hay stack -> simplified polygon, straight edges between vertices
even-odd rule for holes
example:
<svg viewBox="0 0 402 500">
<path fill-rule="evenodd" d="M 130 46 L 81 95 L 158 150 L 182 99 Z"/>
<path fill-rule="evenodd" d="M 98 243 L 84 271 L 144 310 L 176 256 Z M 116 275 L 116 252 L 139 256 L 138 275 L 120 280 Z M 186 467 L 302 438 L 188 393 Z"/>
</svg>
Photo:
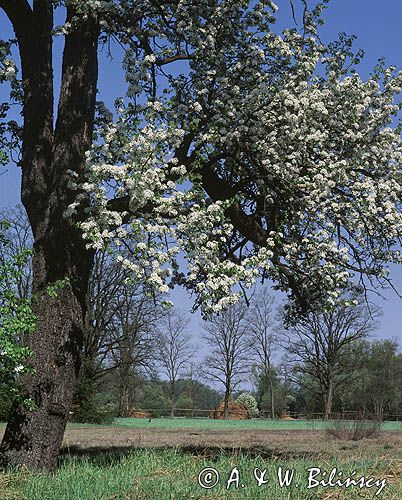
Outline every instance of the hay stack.
<svg viewBox="0 0 402 500">
<path fill-rule="evenodd" d="M 129 418 L 153 418 L 154 416 L 150 412 L 140 409 L 134 408 L 130 410 L 129 414 Z"/>
<path fill-rule="evenodd" d="M 235 420 L 241 420 L 250 419 L 250 413 L 248 409 L 244 406 L 242 404 L 233 402 L 229 402 L 228 407 L 228 414 L 226 419 Z M 215 408 L 210 414 L 210 418 L 217 419 L 225 419 L 224 414 L 224 403 L 219 403 Z"/>
<path fill-rule="evenodd" d="M 282 412 L 281 416 L 280 417 L 281 420 L 296 420 L 290 416 L 287 412 Z"/>
</svg>

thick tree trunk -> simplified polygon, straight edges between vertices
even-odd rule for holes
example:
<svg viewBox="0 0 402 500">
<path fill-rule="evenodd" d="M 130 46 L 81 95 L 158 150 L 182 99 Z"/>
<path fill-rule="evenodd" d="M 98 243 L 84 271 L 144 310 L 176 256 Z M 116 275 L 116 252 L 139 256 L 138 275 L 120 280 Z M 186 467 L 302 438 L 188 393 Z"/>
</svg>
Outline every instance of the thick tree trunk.
<svg viewBox="0 0 402 500">
<path fill-rule="evenodd" d="M 45 289 L 38 290 L 36 286 L 40 273 L 57 263 L 53 259 L 49 261 L 37 251 L 34 261 L 34 311 L 36 318 L 36 332 L 26 337 L 26 342 L 33 352 L 31 363 L 35 373 L 26 377 L 23 383 L 23 394 L 25 398 L 30 398 L 36 407 L 32 412 L 22 403 L 15 403 L 4 436 L 0 451 L 3 463 L 10 465 L 24 464 L 33 468 L 54 468 L 61 444 L 72 401 L 74 386 L 80 366 L 80 352 L 82 344 L 82 322 L 84 311 L 82 303 L 70 282 L 51 284 Z M 87 280 L 87 270 L 82 266 L 82 282 Z M 47 267 L 41 266 L 47 260 Z M 85 262 L 85 256 L 81 262 Z"/>
<path fill-rule="evenodd" d="M 72 401 L 74 385 L 80 366 L 83 318 L 85 313 L 86 296 L 92 257 L 74 223 L 65 219 L 64 212 L 75 199 L 77 193 L 69 189 L 69 169 L 82 176 L 85 165 L 85 152 L 91 147 L 95 106 L 98 69 L 97 50 L 99 28 L 96 20 L 89 17 L 66 36 L 62 68 L 62 81 L 56 126 L 54 126 L 52 39 L 54 4 L 49 0 L 34 1 L 32 5 L 22 0 L 9 1 L 0 0 L 0 5 L 12 23 L 20 50 L 24 98 L 23 108 L 24 126 L 22 146 L 22 201 L 26 209 L 34 236 L 33 277 L 33 309 L 36 316 L 36 332 L 25 339 L 33 354 L 31 361 L 35 373 L 22 379 L 23 397 L 32 399 L 36 407 L 32 412 L 20 403 L 15 403 L 0 448 L 0 453 L 3 464 L 52 469 L 55 465 Z M 74 6 L 68 6 L 66 20 L 70 23 L 77 14 Z"/>
</svg>

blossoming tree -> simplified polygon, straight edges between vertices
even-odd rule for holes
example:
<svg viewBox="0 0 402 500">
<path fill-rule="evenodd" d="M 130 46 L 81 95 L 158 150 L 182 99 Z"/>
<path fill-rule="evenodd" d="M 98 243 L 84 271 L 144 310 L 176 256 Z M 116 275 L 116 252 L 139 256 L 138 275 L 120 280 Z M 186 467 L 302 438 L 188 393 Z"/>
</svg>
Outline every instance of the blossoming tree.
<svg viewBox="0 0 402 500">
<path fill-rule="evenodd" d="M 359 280 L 361 286 L 371 282 L 388 283 L 387 264 L 402 261 L 398 247 L 402 233 L 400 147 L 399 130 L 390 125 L 399 108 L 394 99 L 401 89 L 402 75 L 379 65 L 365 82 L 352 68 L 361 55 L 351 51 L 351 38 L 344 37 L 325 47 L 316 36 L 324 4 L 305 11 L 302 29 L 275 33 L 272 28 L 277 7 L 269 0 L 256 1 L 232 0 L 48 1 L 0 0 L 0 5 L 12 23 L 20 52 L 22 80 L 19 87 L 17 68 L 5 50 L 1 53 L 1 79 L 12 81 L 14 97 L 23 101 L 22 162 L 22 199 L 34 232 L 33 289 L 37 332 L 27 340 L 34 354 L 32 364 L 36 371 L 24 381 L 25 394 L 37 404 L 34 412 L 16 402 L 1 445 L 2 456 L 7 463 L 52 468 L 55 462 L 67 420 L 75 378 L 79 368 L 86 289 L 94 251 L 111 239 L 122 246 L 128 231 L 139 241 L 129 257 L 120 258 L 122 265 L 163 293 L 171 282 L 181 282 L 195 293 L 195 306 L 202 306 L 206 313 L 219 311 L 239 299 L 239 290 L 262 278 L 271 278 L 279 289 L 287 292 L 295 313 L 336 303 L 342 289 Z M 128 86 L 127 96 L 117 101 L 115 117 L 96 101 L 99 45 L 115 40 L 125 50 L 123 65 Z M 59 104 L 54 117 L 52 43 L 54 35 L 65 37 Z M 66 23 L 61 27 L 54 27 L 54 8 L 66 8 Z M 177 257 L 185 254 L 186 268 L 179 271 Z"/>
</svg>

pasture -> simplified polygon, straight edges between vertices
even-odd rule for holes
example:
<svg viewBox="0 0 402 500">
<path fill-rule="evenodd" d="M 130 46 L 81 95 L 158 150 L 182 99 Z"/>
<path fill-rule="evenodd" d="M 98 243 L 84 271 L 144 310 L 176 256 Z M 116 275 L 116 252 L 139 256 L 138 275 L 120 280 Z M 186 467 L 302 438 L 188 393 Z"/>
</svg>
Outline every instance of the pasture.
<svg viewBox="0 0 402 500">
<path fill-rule="evenodd" d="M 311 500 L 381 498 L 395 500 L 402 498 L 401 474 L 402 424 L 397 422 L 384 422 L 380 435 L 374 438 L 357 441 L 340 441 L 328 437 L 325 430 L 329 423 L 318 421 L 276 421 L 255 419 L 242 421 L 218 421 L 206 419 L 162 418 L 158 419 L 116 419 L 112 425 L 102 426 L 75 424 L 68 425 L 57 470 L 53 473 L 34 474 L 22 469 L 0 476 L 0 500 L 109 500 L 221 499 L 226 498 Z M 308 468 L 317 467 L 327 476 L 334 467 L 339 477 L 372 478 L 385 481 L 385 486 L 377 497 L 378 486 L 348 487 L 319 486 L 308 489 Z M 198 474 L 206 467 L 212 467 L 220 473 L 220 479 L 215 488 L 203 489 L 198 483 Z M 278 469 L 294 471 L 293 481 L 287 486 L 279 487 Z M 259 486 L 254 475 L 254 469 L 264 472 L 265 483 Z M 239 472 L 239 482 L 232 481 L 228 490 L 227 482 L 235 467 Z M 324 475 L 316 478 L 325 480 Z"/>
</svg>

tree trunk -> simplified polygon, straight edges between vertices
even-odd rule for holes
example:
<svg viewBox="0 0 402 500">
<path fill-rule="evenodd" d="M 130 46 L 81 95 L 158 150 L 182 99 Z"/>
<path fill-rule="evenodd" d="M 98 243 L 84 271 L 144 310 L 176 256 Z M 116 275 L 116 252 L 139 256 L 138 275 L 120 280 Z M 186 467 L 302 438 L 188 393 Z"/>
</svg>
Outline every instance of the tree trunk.
<svg viewBox="0 0 402 500">
<path fill-rule="evenodd" d="M 324 419 L 327 420 L 330 418 L 332 410 L 333 392 L 333 382 L 331 378 L 330 377 L 324 396 L 325 400 Z"/>
<path fill-rule="evenodd" d="M 173 417 L 175 416 L 176 396 L 176 389 L 175 382 L 173 379 L 171 382 L 171 400 L 172 402 L 170 416 Z"/>
<path fill-rule="evenodd" d="M 275 419 L 275 406 L 274 395 L 273 384 L 271 374 L 269 374 L 269 383 L 271 394 L 271 418 L 274 419 Z"/>
<path fill-rule="evenodd" d="M 22 384 L 24 397 L 32 400 L 36 408 L 31 412 L 22 403 L 15 403 L 5 432 L 0 450 L 3 464 L 15 466 L 22 463 L 30 468 L 54 468 L 62 441 L 71 405 L 76 378 L 80 367 L 80 351 L 82 344 L 82 322 L 84 311 L 83 303 L 70 283 L 45 289 L 38 290 L 38 282 L 42 261 L 46 260 L 48 269 L 52 267 L 53 260 L 44 259 L 37 251 L 34 260 L 34 312 L 37 319 L 35 333 L 25 336 L 27 344 L 33 352 L 31 364 L 36 373 L 25 377 Z M 87 274 L 82 267 L 82 279 L 85 283 Z"/>
<path fill-rule="evenodd" d="M 272 374 L 271 365 L 268 357 L 266 357 L 264 371 L 265 369 L 265 377 L 268 383 L 270 389 L 271 409 L 270 414 L 271 412 L 271 418 L 274 419 L 275 417 L 275 409 L 274 394 L 273 385 Z"/>
<path fill-rule="evenodd" d="M 226 387 L 224 401 L 224 409 L 223 414 L 224 418 L 227 418 L 228 416 L 228 406 L 230 398 L 231 390 L 230 392 L 230 387 L 228 384 Z"/>
<path fill-rule="evenodd" d="M 124 418 L 128 417 L 130 408 L 129 393 L 129 388 L 128 384 L 123 384 L 121 388 L 120 399 L 120 404 L 119 415 Z"/>
<path fill-rule="evenodd" d="M 33 277 L 33 310 L 36 317 L 36 329 L 34 334 L 25 336 L 26 343 L 32 350 L 31 365 L 36 371 L 22 380 L 23 397 L 30 398 L 36 406 L 32 412 L 20 403 L 15 403 L 0 448 L 2 464 L 15 466 L 23 464 L 27 467 L 53 469 L 55 465 L 72 401 L 74 386 L 80 365 L 87 288 L 93 253 L 86 250 L 81 234 L 73 222 L 64 217 L 65 210 L 76 199 L 77 193 L 69 188 L 69 171 L 73 171 L 82 178 L 86 160 L 85 153 L 91 147 L 94 120 L 98 71 L 97 55 L 99 28 L 97 21 L 89 16 L 66 36 L 63 55 L 62 78 L 56 125 L 54 119 L 52 41 L 54 3 L 49 0 L 34 1 L 32 7 L 26 2 L 0 0 L 0 5 L 12 23 L 19 47 L 22 68 L 24 125 L 22 145 L 22 199 L 34 234 Z M 71 22 L 78 13 L 75 6 L 67 6 L 67 21 Z M 82 210 L 78 218 L 86 216 Z"/>
</svg>

